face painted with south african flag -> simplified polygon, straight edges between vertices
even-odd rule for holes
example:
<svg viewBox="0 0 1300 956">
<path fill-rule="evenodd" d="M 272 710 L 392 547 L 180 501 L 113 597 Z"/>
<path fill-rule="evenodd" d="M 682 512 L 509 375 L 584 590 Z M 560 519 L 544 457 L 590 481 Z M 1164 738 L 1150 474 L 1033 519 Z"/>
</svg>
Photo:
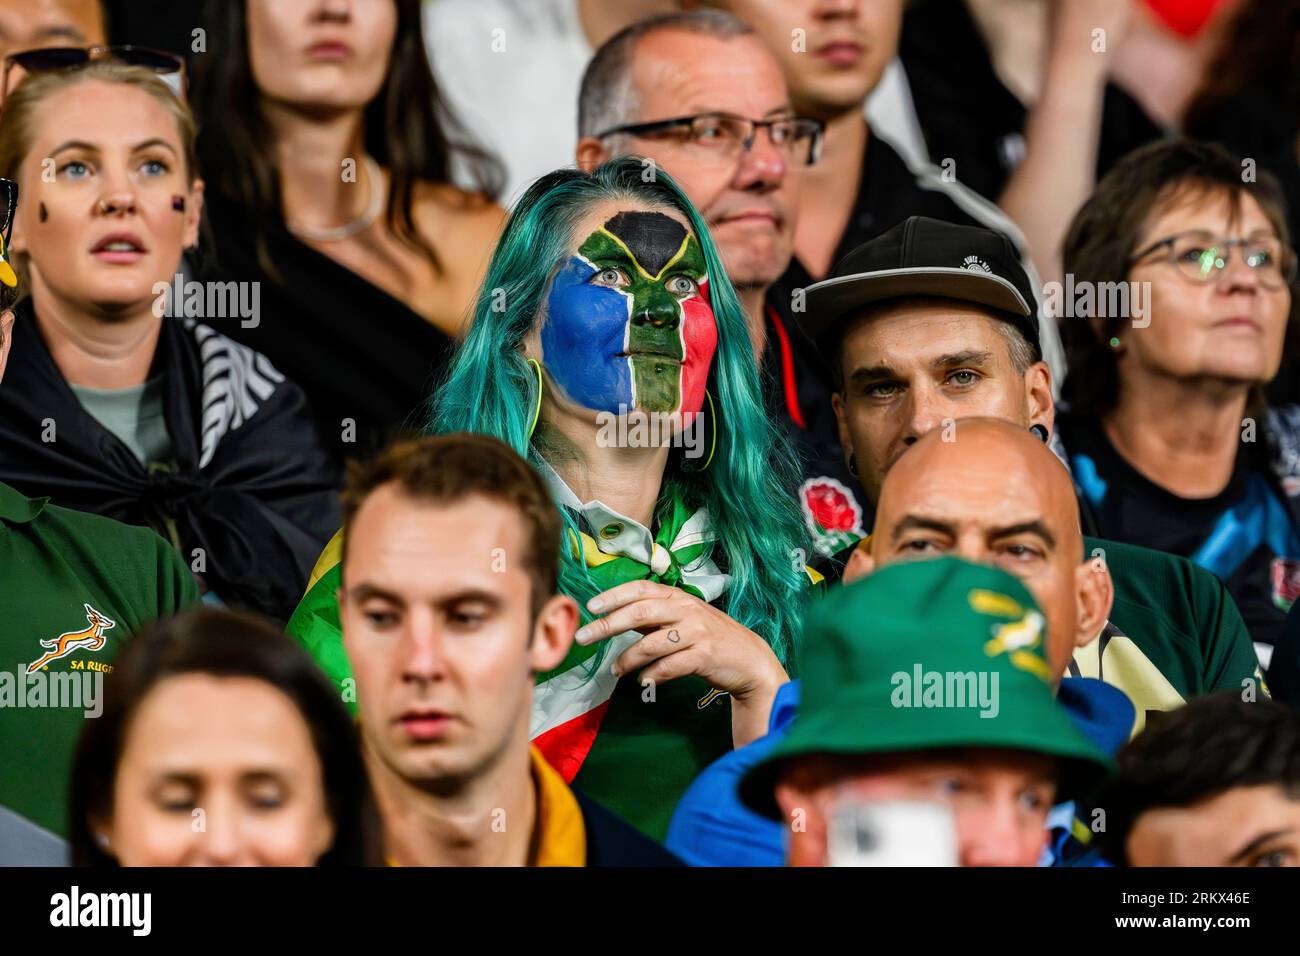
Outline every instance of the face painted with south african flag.
<svg viewBox="0 0 1300 956">
<path fill-rule="evenodd" d="M 546 298 L 546 314 L 539 333 L 543 362 L 550 377 L 572 402 L 591 410 L 622 415 L 630 411 L 699 413 L 703 405 L 707 378 L 717 340 L 716 321 L 708 300 L 708 280 L 702 251 L 694 234 L 679 220 L 660 211 L 619 211 L 579 242 L 577 251 L 558 268 Z"/>
</svg>

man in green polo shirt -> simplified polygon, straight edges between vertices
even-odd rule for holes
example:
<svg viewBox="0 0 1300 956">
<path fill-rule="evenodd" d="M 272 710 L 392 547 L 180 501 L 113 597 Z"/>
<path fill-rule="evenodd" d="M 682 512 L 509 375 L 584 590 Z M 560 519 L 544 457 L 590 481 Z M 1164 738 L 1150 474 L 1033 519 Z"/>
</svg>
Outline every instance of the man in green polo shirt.
<svg viewBox="0 0 1300 956">
<path fill-rule="evenodd" d="M 153 531 L 54 506 L 44 498 L 29 499 L 0 482 L 0 810 L 10 810 L 19 820 L 5 814 L 7 825 L 21 827 L 25 821 L 59 836 L 66 834 L 70 767 L 83 720 L 99 715 L 116 650 L 140 625 L 198 601 L 196 581 L 177 553 Z M 8 357 L 16 287 L 0 244 L 0 380 Z M 40 846 L 39 834 L 26 827 L 24 845 Z M 20 864 L 38 859 L 9 859 L 0 845 L 0 863 Z"/>
</svg>

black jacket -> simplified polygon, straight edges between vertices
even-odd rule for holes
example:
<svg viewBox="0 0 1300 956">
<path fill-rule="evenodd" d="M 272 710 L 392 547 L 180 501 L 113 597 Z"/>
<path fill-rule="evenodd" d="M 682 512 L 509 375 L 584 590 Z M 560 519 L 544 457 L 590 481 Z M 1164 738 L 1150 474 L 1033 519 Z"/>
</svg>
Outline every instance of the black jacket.
<svg viewBox="0 0 1300 956">
<path fill-rule="evenodd" d="M 681 860 L 659 844 L 645 836 L 615 815 L 577 790 L 572 789 L 583 815 L 587 846 L 587 867 L 672 867 L 685 865 Z"/>
<path fill-rule="evenodd" d="M 161 378 L 165 421 L 173 460 L 164 468 L 143 465 L 128 447 L 85 410 L 56 365 L 37 326 L 30 299 L 18 305 L 10 357 L 0 396 L 0 479 L 29 496 L 48 496 L 55 504 L 153 528 L 177 547 L 204 587 L 229 605 L 249 607 L 283 621 L 293 612 L 320 551 L 339 526 L 340 469 L 321 446 L 304 394 L 259 354 L 190 319 L 164 318 L 149 378 Z"/>
</svg>

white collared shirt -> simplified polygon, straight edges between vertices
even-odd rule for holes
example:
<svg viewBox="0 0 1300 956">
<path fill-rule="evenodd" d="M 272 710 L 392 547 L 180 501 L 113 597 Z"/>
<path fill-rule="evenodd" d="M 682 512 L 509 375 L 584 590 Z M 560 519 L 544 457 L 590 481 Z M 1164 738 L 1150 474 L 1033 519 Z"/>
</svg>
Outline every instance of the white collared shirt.
<svg viewBox="0 0 1300 956">
<path fill-rule="evenodd" d="M 663 575 L 672 563 L 669 555 L 646 526 L 597 500 L 583 503 L 549 463 L 542 458 L 539 469 L 557 504 L 574 514 L 601 553 L 629 558 L 649 566 L 656 575 Z M 707 551 L 693 561 L 681 567 L 683 581 L 700 591 L 706 601 L 711 603 L 727 591 L 731 577 L 720 570 Z M 716 539 L 707 510 L 701 506 L 683 525 L 670 547 L 674 550 Z"/>
</svg>

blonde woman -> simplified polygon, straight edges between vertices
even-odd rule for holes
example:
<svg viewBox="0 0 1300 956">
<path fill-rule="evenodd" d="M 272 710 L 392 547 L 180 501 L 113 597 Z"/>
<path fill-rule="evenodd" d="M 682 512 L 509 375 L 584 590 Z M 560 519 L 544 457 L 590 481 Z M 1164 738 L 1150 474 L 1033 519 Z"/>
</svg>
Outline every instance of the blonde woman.
<svg viewBox="0 0 1300 956">
<path fill-rule="evenodd" d="M 231 319 L 207 316 L 187 298 L 183 318 L 166 314 L 180 304 L 162 290 L 174 287 L 183 251 L 197 243 L 204 188 L 196 167 L 193 118 L 164 82 L 148 70 L 105 60 L 70 69 L 32 74 L 8 95 L 0 125 L 0 175 L 18 182 L 24 198 L 15 223 L 12 252 L 31 295 L 17 305 L 7 385 L 0 393 L 0 478 L 29 495 L 50 496 L 56 504 L 154 528 L 178 548 L 211 601 L 247 606 L 282 619 L 289 615 L 319 548 L 338 524 L 335 492 L 340 476 L 316 436 L 303 393 L 262 356 L 222 335 Z"/>
</svg>

